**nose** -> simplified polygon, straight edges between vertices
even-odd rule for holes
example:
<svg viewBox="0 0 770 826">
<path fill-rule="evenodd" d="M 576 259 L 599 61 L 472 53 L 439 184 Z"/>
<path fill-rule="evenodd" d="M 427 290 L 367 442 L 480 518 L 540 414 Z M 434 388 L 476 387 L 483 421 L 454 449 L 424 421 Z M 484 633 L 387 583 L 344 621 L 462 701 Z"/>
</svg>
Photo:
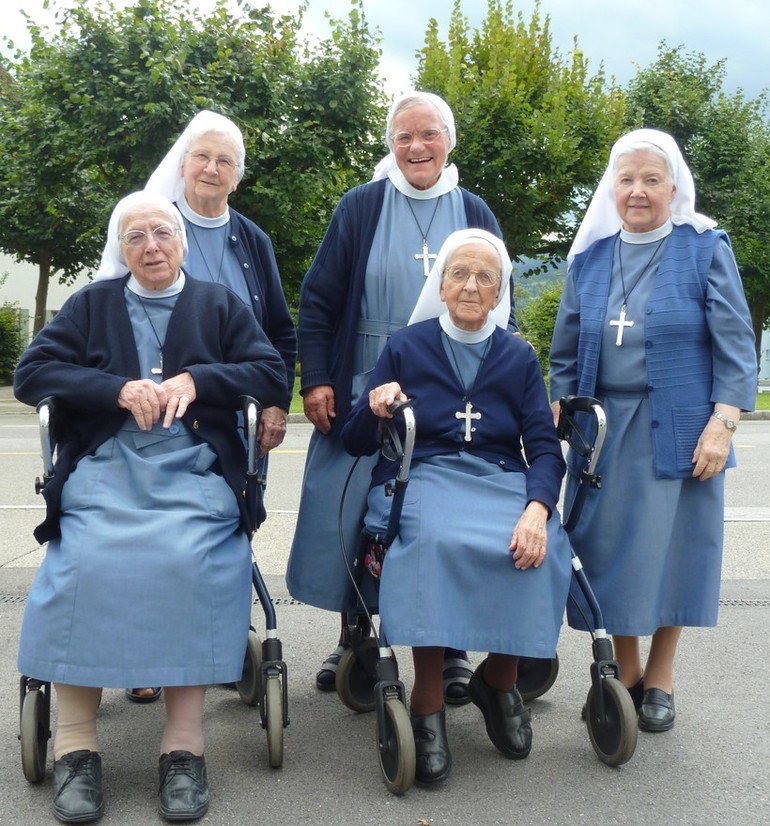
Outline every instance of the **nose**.
<svg viewBox="0 0 770 826">
<path fill-rule="evenodd" d="M 466 282 L 465 281 L 464 289 L 470 292 L 478 292 L 478 285 L 476 279 L 476 272 L 471 272 Z"/>
</svg>

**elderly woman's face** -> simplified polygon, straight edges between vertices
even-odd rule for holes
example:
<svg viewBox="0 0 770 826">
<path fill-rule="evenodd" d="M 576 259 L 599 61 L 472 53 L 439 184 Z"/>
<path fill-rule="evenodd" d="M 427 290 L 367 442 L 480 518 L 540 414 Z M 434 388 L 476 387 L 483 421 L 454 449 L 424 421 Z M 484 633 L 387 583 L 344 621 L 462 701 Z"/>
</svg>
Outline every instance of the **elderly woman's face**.
<svg viewBox="0 0 770 826">
<path fill-rule="evenodd" d="M 488 243 L 481 241 L 467 243 L 454 252 L 447 262 L 442 278 L 440 294 L 441 300 L 445 302 L 451 319 L 457 327 L 469 331 L 481 329 L 484 325 L 491 310 L 496 306 L 501 277 L 499 256 L 496 250 Z"/>
<path fill-rule="evenodd" d="M 390 138 L 398 167 L 412 186 L 421 190 L 428 189 L 437 182 L 446 163 L 449 151 L 450 141 L 447 129 L 436 108 L 429 104 L 422 104 L 401 110 L 394 118 L 391 128 Z"/>
<path fill-rule="evenodd" d="M 630 232 L 646 232 L 662 226 L 670 216 L 670 205 L 675 189 L 667 163 L 664 157 L 654 151 L 641 150 L 620 156 L 616 165 L 614 187 L 617 209 L 625 229 Z"/>
<path fill-rule="evenodd" d="M 139 205 L 122 216 L 119 229 L 121 250 L 129 270 L 144 288 L 150 290 L 164 290 L 177 280 L 183 259 L 183 245 L 175 217 L 157 206 L 148 205 L 144 210 Z"/>
<path fill-rule="evenodd" d="M 239 154 L 233 142 L 225 135 L 213 131 L 200 136 L 193 141 L 184 158 L 181 173 L 185 183 L 185 199 L 194 210 L 210 217 L 221 215 L 225 210 L 229 194 L 235 191 L 238 181 L 238 162 Z"/>
</svg>

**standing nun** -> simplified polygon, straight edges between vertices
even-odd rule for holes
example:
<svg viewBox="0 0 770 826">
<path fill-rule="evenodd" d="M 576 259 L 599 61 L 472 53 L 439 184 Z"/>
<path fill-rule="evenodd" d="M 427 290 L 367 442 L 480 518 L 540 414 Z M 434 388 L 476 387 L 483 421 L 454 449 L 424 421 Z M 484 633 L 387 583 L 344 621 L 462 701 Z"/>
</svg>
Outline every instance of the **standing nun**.
<svg viewBox="0 0 770 826">
<path fill-rule="evenodd" d="M 657 130 L 641 128 L 618 140 L 568 256 L 569 269 L 554 330 L 550 370 L 551 399 L 571 394 L 595 396 L 607 412 L 608 431 L 597 472 L 603 477 L 602 491 L 590 489 L 571 540 L 602 607 L 606 628 L 612 633 L 622 678 L 639 712 L 639 727 L 646 731 L 663 732 L 674 726 L 673 660 L 683 626 L 715 626 L 717 619 L 723 540 L 725 468 L 736 464 L 731 441 L 742 411 L 753 409 L 756 389 L 756 363 L 751 320 L 729 238 L 711 219 L 695 211 L 694 180 L 673 137 Z M 652 636 L 645 663 L 640 656 L 640 636 Z M 585 628 L 581 615 L 571 608 L 568 620 L 573 627 Z M 578 480 L 569 478 L 567 495 L 571 496 Z"/>
<path fill-rule="evenodd" d="M 292 595 L 306 603 L 335 612 L 355 611 L 356 605 L 342 553 L 338 520 L 342 490 L 353 463 L 339 439 L 342 423 L 361 392 L 390 335 L 406 325 L 440 246 L 453 230 L 478 226 L 500 236 L 498 223 L 486 203 L 458 185 L 458 170 L 447 159 L 456 142 L 455 118 L 446 102 L 436 95 L 414 91 L 397 100 L 390 110 L 384 136 L 389 153 L 378 165 L 371 181 L 346 192 L 335 210 L 325 236 L 302 285 L 299 310 L 301 385 L 306 415 L 314 425 L 305 468 L 298 519 L 287 570 L 287 584 Z M 344 545 L 349 558 L 355 554 L 373 462 L 360 462 L 351 479 L 342 516 Z M 447 702 L 466 703 L 470 665 L 463 651 L 448 651 L 445 673 Z M 315 679 L 320 690 L 335 690 L 335 675 L 347 629 L 344 614 L 339 645 L 324 662 Z"/>
</svg>

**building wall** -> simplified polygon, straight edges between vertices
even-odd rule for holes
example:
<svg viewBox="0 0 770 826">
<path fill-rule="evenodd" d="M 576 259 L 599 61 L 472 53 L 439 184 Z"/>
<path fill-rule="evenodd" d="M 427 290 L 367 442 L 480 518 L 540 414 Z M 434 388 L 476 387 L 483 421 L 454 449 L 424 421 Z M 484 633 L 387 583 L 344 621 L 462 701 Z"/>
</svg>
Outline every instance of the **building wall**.
<svg viewBox="0 0 770 826">
<path fill-rule="evenodd" d="M 29 332 L 31 336 L 34 315 L 35 299 L 38 283 L 38 268 L 30 264 L 15 262 L 12 257 L 0 253 L 0 281 L 6 276 L 0 287 L 0 304 L 7 302 L 18 305 L 20 309 L 28 313 L 29 321 Z M 49 318 L 59 310 L 68 296 L 90 281 L 83 273 L 70 285 L 62 285 L 56 276 L 50 280 L 47 305 L 47 317 Z"/>
</svg>

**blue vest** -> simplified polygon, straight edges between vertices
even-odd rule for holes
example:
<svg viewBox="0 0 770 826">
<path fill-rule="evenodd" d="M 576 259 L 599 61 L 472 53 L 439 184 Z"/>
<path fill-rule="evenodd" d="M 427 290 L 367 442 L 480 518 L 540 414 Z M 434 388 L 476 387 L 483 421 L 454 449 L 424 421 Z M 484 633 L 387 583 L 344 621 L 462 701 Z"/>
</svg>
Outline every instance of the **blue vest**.
<svg viewBox="0 0 770 826">
<path fill-rule="evenodd" d="M 723 231 L 708 230 L 700 234 L 688 225 L 674 227 L 668 239 L 655 278 L 655 282 L 645 311 L 644 340 L 647 370 L 647 386 L 652 414 L 650 424 L 654 455 L 654 468 L 657 478 L 682 478 L 692 475 L 692 454 L 713 410 L 711 398 L 713 382 L 711 335 L 706 322 L 706 288 L 715 244 L 719 238 L 729 239 Z M 572 273 L 580 305 L 580 333 L 577 358 L 578 368 L 578 395 L 595 395 L 600 350 L 617 234 L 597 242 L 574 259 Z M 735 465 L 732 448 L 728 466 Z"/>
</svg>

